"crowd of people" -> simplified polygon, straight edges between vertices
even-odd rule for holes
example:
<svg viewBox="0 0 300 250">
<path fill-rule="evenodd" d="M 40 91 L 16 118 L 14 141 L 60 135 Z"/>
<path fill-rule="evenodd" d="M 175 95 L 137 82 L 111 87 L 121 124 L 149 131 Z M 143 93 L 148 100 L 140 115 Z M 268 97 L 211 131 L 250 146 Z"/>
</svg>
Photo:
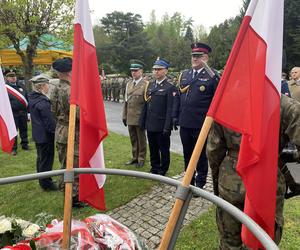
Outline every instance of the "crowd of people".
<svg viewBox="0 0 300 250">
<path fill-rule="evenodd" d="M 123 102 L 123 112 L 121 120 L 128 129 L 132 148 L 131 152 L 132 158 L 124 164 L 143 168 L 145 164 L 148 140 L 150 152 L 150 172 L 154 174 L 166 175 L 170 166 L 170 139 L 171 131 L 180 128 L 180 137 L 182 144 L 185 170 L 189 162 L 207 112 L 217 87 L 220 77 L 217 71 L 208 67 L 209 55 L 212 50 L 206 43 L 192 43 L 191 48 L 191 68 L 181 72 L 179 77 L 168 77 L 168 70 L 171 64 L 165 59 L 158 57 L 152 65 L 153 73 L 145 75 L 143 71 L 145 66 L 141 60 L 134 59 L 130 61 L 131 78 L 117 76 L 102 77 L 103 100 L 119 102 L 122 96 Z M 9 70 L 4 72 L 10 100 L 16 125 L 20 133 L 22 149 L 28 150 L 27 122 L 31 119 L 32 125 L 32 136 L 36 146 L 37 156 L 36 167 L 38 172 L 48 171 L 52 169 L 55 144 L 62 168 L 66 168 L 66 156 L 68 132 L 70 84 L 72 69 L 72 58 L 62 58 L 55 61 L 52 65 L 52 69 L 57 75 L 59 79 L 49 98 L 49 85 L 50 77 L 44 74 L 33 77 L 30 81 L 33 85 L 33 91 L 28 94 L 23 86 L 18 83 L 15 71 Z M 218 124 L 214 123 L 199 159 L 191 184 L 200 188 L 205 187 L 209 166 L 211 167 L 215 194 L 242 209 L 245 197 L 245 190 L 241 179 L 235 171 L 240 142 L 240 135 Z M 300 67 L 295 67 L 290 71 L 289 80 L 287 74 L 282 74 L 281 120 L 280 141 L 280 152 L 291 141 L 300 153 Z M 282 159 L 278 169 L 278 183 L 275 231 L 275 242 L 279 243 L 282 233 L 284 196 L 287 188 L 296 193 L 300 191 L 300 187 L 293 179 Z M 217 209 L 217 221 L 220 237 L 220 249 L 239 249 L 243 246 L 240 236 L 241 224 L 224 211 Z M 41 188 L 45 190 L 56 190 L 65 188 L 63 180 L 57 185 L 49 178 L 39 180 Z M 81 207 L 85 205 L 78 201 L 78 176 L 73 186 L 73 207 Z M 78 148 L 79 134 L 78 129 L 75 134 L 74 167 L 78 167 Z M 16 137 L 12 155 L 17 155 L 18 141 Z M 295 157 L 295 161 L 300 161 L 299 152 Z M 229 163 L 232 171 L 227 171 Z M 75 123 L 79 124 L 79 115 Z"/>
</svg>

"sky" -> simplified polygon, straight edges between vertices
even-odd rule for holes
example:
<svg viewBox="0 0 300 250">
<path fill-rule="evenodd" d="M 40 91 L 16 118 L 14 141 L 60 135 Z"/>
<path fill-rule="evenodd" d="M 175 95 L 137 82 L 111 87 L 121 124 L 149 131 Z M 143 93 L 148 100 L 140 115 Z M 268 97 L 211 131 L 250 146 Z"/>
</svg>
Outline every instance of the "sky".
<svg viewBox="0 0 300 250">
<path fill-rule="evenodd" d="M 182 13 L 186 20 L 191 17 L 194 21 L 194 26 L 197 26 L 201 24 L 208 30 L 214 25 L 220 24 L 226 19 L 236 16 L 239 12 L 242 5 L 243 0 L 104 0 L 89 0 L 90 6 L 92 13 L 92 20 L 93 24 L 97 24 L 101 18 L 114 11 L 130 12 L 141 15 L 144 23 L 148 21 L 152 10 L 154 10 L 158 21 L 166 12 L 171 16 L 176 12 Z"/>
</svg>

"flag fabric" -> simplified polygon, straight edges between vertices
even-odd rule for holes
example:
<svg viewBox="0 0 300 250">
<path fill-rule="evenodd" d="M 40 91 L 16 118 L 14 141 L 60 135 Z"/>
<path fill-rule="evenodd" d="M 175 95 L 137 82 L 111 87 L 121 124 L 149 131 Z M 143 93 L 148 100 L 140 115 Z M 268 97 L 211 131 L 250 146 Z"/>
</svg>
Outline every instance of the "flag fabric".
<svg viewBox="0 0 300 250">
<path fill-rule="evenodd" d="M 212 117 L 218 122 L 242 134 L 237 170 L 243 181 L 246 191 L 244 212 L 257 222 L 272 238 L 274 234 L 276 199 L 278 146 L 280 115 L 280 91 L 282 63 L 283 17 L 283 0 L 252 0 L 249 5 L 227 63 L 221 80 L 207 115 Z M 258 248 L 260 244 L 247 228 L 242 227 L 242 239 L 244 244 L 254 249 Z"/>
<path fill-rule="evenodd" d="M 9 99 L 6 86 L 5 85 L 4 77 L 3 76 L 1 66 L 0 69 L 0 144 L 3 152 L 11 153 L 14 143 L 14 137 L 18 136 L 17 135 L 17 132 L 14 120 L 10 102 Z"/>
<path fill-rule="evenodd" d="M 86 168 L 104 168 L 104 157 L 102 145 L 102 141 L 108 134 L 106 122 L 105 113 L 100 80 L 92 27 L 88 1 L 84 0 L 77 0 L 75 8 L 74 41 L 73 59 L 70 103 L 79 105 L 80 111 L 80 127 L 79 150 L 79 167 Z M 100 210 L 105 210 L 105 203 L 103 186 L 105 181 L 105 175 L 89 175 L 85 174 L 80 176 L 79 183 L 79 199 Z"/>
</svg>

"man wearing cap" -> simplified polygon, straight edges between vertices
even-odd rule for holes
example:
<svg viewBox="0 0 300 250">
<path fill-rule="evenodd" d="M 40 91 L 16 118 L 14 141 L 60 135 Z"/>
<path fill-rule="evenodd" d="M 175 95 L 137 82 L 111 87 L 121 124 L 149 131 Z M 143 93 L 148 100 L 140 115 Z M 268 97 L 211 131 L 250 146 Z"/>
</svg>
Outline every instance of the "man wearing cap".
<svg viewBox="0 0 300 250">
<path fill-rule="evenodd" d="M 58 59 L 52 63 L 52 67 L 55 72 L 58 76 L 60 82 L 56 86 L 51 95 L 51 103 L 52 101 L 51 109 L 54 115 L 56 121 L 55 140 L 58 153 L 59 160 L 61 164 L 61 168 L 66 169 L 67 151 L 68 132 L 69 120 L 69 113 L 70 105 L 69 101 L 70 93 L 70 84 L 72 73 L 72 59 L 68 57 L 64 57 L 66 58 Z M 75 133 L 74 152 L 74 158 L 73 167 L 78 169 L 79 163 L 79 112 L 77 112 L 76 117 Z M 78 187 L 79 179 L 78 175 L 75 175 L 73 185 L 73 200 L 72 207 L 82 207 L 85 205 L 79 201 L 78 196 Z M 62 190 L 64 187 L 63 177 L 61 178 L 59 186 Z"/>
<path fill-rule="evenodd" d="M 174 129 L 177 129 L 178 124 L 180 127 L 180 136 L 183 147 L 184 160 L 186 169 L 190 160 L 194 148 L 203 123 L 217 86 L 219 78 L 217 71 L 208 68 L 207 63 L 209 58 L 208 54 L 213 50 L 209 46 L 203 43 L 194 43 L 191 45 L 192 51 L 192 55 L 191 59 L 192 69 L 183 71 L 179 80 L 179 96 L 175 100 L 173 110 L 173 121 Z M 204 146 L 197 165 L 196 172 L 190 184 L 202 188 L 206 183 L 208 168 L 208 164 L 205 151 L 206 145 Z M 212 72 L 215 76 L 211 77 Z"/>
<path fill-rule="evenodd" d="M 53 115 L 51 111 L 51 104 L 49 99 L 47 95 L 49 91 L 49 76 L 42 74 L 34 77 L 29 81 L 32 82 L 34 91 L 29 93 L 28 97 L 30 114 L 31 114 L 32 130 L 32 137 L 35 142 L 36 146 L 37 154 L 36 166 L 37 172 L 51 171 L 52 169 L 54 158 L 54 145 L 55 125 L 55 121 Z M 39 183 L 42 189 L 46 191 L 51 191 L 58 190 L 57 186 L 53 182 L 51 177 L 47 178 L 39 179 Z"/>
<path fill-rule="evenodd" d="M 29 149 L 28 144 L 28 134 L 27 130 L 28 114 L 27 116 L 28 110 L 27 93 L 19 83 L 18 84 L 17 77 L 15 71 L 11 70 L 6 70 L 4 73 L 6 85 L 13 113 L 15 124 L 20 133 L 22 149 L 27 150 Z M 18 146 L 17 137 L 16 135 L 12 153 L 13 155 L 17 155 L 17 148 Z"/>
<path fill-rule="evenodd" d="M 144 166 L 146 155 L 146 151 L 147 147 L 145 131 L 141 129 L 139 125 L 139 121 L 143 108 L 145 105 L 144 95 L 145 87 L 147 86 L 148 82 L 143 79 L 143 69 L 144 65 L 142 61 L 138 60 L 130 60 L 130 69 L 132 77 L 132 81 L 128 82 L 126 87 L 123 110 L 123 122 L 124 126 L 128 126 L 129 135 L 132 147 L 132 159 L 125 165 L 135 165 L 139 167 Z"/>
<path fill-rule="evenodd" d="M 145 99 L 147 103 L 145 107 L 146 107 L 141 118 L 141 127 L 146 128 L 150 152 L 151 173 L 155 174 L 166 175 L 169 168 L 170 160 L 170 138 L 172 126 L 172 109 L 174 96 L 176 95 L 176 87 L 167 81 L 166 75 L 168 71 L 169 63 L 164 59 L 157 58 L 153 66 L 153 74 L 156 80 L 149 84 L 145 90 Z"/>
</svg>

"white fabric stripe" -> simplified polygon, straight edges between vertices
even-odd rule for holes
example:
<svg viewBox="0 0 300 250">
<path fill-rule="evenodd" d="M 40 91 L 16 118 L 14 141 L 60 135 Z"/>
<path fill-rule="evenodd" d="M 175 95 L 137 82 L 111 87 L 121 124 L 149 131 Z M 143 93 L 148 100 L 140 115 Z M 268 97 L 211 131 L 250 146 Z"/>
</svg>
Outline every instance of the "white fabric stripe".
<svg viewBox="0 0 300 250">
<path fill-rule="evenodd" d="M 74 23 L 77 24 L 77 23 L 81 25 L 83 33 L 84 39 L 89 43 L 95 47 L 94 38 L 92 27 L 92 24 L 90 15 L 86 15 L 86 13 L 90 13 L 89 5 L 89 1 L 87 0 L 78 0 L 76 1 L 75 12 L 75 18 Z"/>
<path fill-rule="evenodd" d="M 90 160 L 89 163 L 91 167 L 92 168 L 96 168 L 94 169 L 101 168 L 105 168 L 104 156 L 103 149 L 103 143 L 101 142 L 98 147 L 95 153 Z M 96 174 L 98 175 L 94 175 L 99 188 L 102 188 L 104 184 L 106 179 L 106 175 L 102 175 Z"/>
<path fill-rule="evenodd" d="M 28 104 L 28 103 L 24 96 L 19 92 L 12 87 L 8 85 L 6 85 L 7 88 L 21 99 L 25 102 L 27 108 Z"/>
<path fill-rule="evenodd" d="M 8 132 L 10 141 L 11 140 L 17 135 L 17 132 L 15 124 L 9 99 L 2 72 L 1 65 L 0 67 L 0 115 L 4 121 L 5 122 Z"/>
<path fill-rule="evenodd" d="M 274 84 L 280 95 L 281 89 L 281 83 L 282 61 L 283 39 L 283 10 L 284 0 L 258 0 L 257 4 L 252 17 L 250 24 L 257 34 L 264 40 L 267 45 L 266 64 L 266 75 L 272 82 Z M 253 3 L 257 0 L 252 0 Z"/>
</svg>

